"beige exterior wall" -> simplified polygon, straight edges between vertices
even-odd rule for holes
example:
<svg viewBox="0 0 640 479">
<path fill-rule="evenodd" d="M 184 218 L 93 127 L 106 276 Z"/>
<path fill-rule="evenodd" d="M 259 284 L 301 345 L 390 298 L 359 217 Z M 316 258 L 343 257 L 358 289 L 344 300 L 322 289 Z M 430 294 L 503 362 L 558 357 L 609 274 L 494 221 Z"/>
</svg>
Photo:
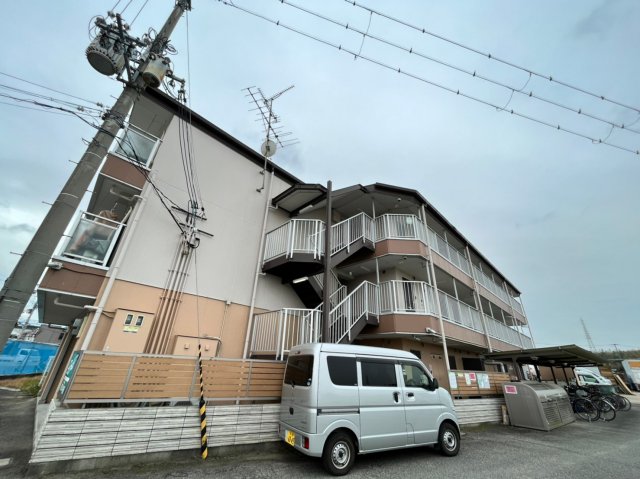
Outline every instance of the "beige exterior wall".
<svg viewBox="0 0 640 479">
<path fill-rule="evenodd" d="M 221 301 L 246 305 L 250 305 L 260 242 L 265 203 L 291 185 L 274 176 L 271 194 L 267 195 L 270 173 L 263 177 L 260 167 L 194 127 L 193 140 L 199 182 L 207 220 L 198 222 L 198 228 L 213 235 L 213 238 L 202 234 L 200 245 L 193 259 L 185 286 L 185 293 L 199 295 Z M 129 246 L 124 256 L 117 279 L 159 288 L 163 287 L 180 240 L 180 231 L 155 194 L 149 194 Z M 168 196 L 179 205 L 186 205 L 188 198 L 178 140 L 178 122 L 174 117 L 167 131 L 153 163 L 152 181 Z M 277 309 L 283 306 L 298 307 L 302 304 L 291 289 L 283 287 L 279 281 L 259 280 L 258 308 Z M 267 230 L 288 221 L 288 214 L 270 207 Z M 174 212 L 181 222 L 185 220 L 184 213 Z M 267 186 L 262 192 L 258 192 L 264 178 Z M 195 264 L 196 259 L 198 272 L 196 285 Z"/>
<path fill-rule="evenodd" d="M 204 297 L 197 298 L 193 295 L 184 294 L 179 307 L 171 336 L 169 354 L 197 356 L 197 338 L 200 337 L 204 356 L 212 356 L 217 353 L 219 357 L 234 358 L 242 357 L 248 322 L 248 306 L 231 303 Z M 90 345 L 89 349 L 116 352 L 142 353 L 151 328 L 163 289 L 116 280 Z M 124 324 L 128 314 L 133 315 L 133 324 L 129 325 Z M 144 319 L 139 327 L 134 325 L 139 315 Z"/>
</svg>

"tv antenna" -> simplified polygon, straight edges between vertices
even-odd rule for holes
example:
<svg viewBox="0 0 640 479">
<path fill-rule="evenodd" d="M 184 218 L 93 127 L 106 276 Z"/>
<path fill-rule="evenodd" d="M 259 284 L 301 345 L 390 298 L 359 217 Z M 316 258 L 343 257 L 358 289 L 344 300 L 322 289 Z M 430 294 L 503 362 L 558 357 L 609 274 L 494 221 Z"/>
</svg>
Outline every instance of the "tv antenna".
<svg viewBox="0 0 640 479">
<path fill-rule="evenodd" d="M 273 102 L 289 90 L 293 89 L 295 85 L 291 85 L 267 98 L 260 88 L 254 86 L 245 88 L 247 95 L 255 106 L 251 111 L 256 111 L 257 121 L 263 122 L 264 140 L 261 146 L 261 152 L 264 158 L 264 165 L 261 173 L 263 176 L 262 186 L 256 190 L 260 193 L 264 188 L 265 184 L 264 175 L 266 168 L 267 162 L 276 152 L 278 147 L 283 148 L 300 142 L 297 138 L 291 138 L 292 132 L 288 131 L 284 131 L 284 127 L 280 125 L 281 119 L 273 110 Z"/>
</svg>

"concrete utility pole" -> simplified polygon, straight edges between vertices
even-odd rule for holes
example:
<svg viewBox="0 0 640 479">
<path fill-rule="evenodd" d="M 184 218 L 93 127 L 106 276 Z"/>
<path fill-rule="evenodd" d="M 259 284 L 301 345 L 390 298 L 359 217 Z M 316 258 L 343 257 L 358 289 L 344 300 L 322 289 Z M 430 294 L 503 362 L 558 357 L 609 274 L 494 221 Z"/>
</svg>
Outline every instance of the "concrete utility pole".
<svg viewBox="0 0 640 479">
<path fill-rule="evenodd" d="M 184 12 L 191 9 L 191 0 L 177 0 L 174 8 L 166 22 L 149 47 L 136 69 L 132 73 L 129 55 L 131 45 L 124 45 L 126 68 L 129 78 L 121 95 L 108 113 L 104 115 L 103 123 L 61 191 L 11 274 L 6 280 L 0 294 L 0 351 L 4 346 L 12 329 L 22 313 L 67 226 L 75 213 L 83 196 L 118 132 L 124 125 L 124 121 L 141 93 L 148 85 L 149 77 L 143 74 L 157 59 L 162 57 L 168 44 L 170 36 Z M 120 37 L 126 43 L 120 16 L 117 15 Z"/>
</svg>

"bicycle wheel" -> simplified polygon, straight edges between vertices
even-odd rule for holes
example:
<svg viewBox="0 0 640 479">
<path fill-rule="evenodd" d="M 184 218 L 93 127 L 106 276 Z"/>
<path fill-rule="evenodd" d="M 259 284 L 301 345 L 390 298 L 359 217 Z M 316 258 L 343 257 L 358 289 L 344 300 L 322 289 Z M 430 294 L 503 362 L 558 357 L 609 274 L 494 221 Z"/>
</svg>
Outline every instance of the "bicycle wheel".
<svg viewBox="0 0 640 479">
<path fill-rule="evenodd" d="M 593 402 L 587 399 L 579 398 L 574 401 L 573 406 L 574 411 L 577 416 L 581 419 L 587 421 L 594 421 L 600 418 L 600 413 L 598 409 Z"/>
<path fill-rule="evenodd" d="M 619 401 L 621 402 L 622 406 L 620 409 L 620 410 L 625 411 L 629 411 L 631 408 L 631 403 L 628 398 L 624 397 L 625 396 L 618 395 Z"/>
<path fill-rule="evenodd" d="M 603 398 L 593 398 L 592 401 L 598 409 L 600 413 L 600 419 L 607 421 L 611 421 L 615 419 L 616 415 L 616 410 L 610 402 Z"/>
</svg>

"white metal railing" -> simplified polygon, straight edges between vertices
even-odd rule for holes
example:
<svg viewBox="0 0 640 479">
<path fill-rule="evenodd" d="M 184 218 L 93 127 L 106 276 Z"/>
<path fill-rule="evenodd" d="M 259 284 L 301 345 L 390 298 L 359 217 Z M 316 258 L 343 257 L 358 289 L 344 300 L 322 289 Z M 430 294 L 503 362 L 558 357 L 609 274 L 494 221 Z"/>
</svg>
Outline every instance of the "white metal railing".
<svg viewBox="0 0 640 479">
<path fill-rule="evenodd" d="M 521 314 L 524 315 L 524 310 L 522 306 L 518 300 L 512 297 L 511 296 L 511 301 L 510 303 L 516 311 L 517 311 Z"/>
<path fill-rule="evenodd" d="M 464 254 L 450 244 L 446 239 L 439 235 L 431 228 L 427 228 L 427 235 L 429 244 L 434 251 L 471 277 L 471 269 L 469 260 L 464 255 Z"/>
<path fill-rule="evenodd" d="M 375 237 L 376 241 L 391 239 L 414 239 L 419 240 L 426 244 L 427 242 L 424 225 L 420 219 L 415 215 L 403 214 L 385 214 L 375 219 Z"/>
<path fill-rule="evenodd" d="M 331 291 L 330 296 L 330 304 L 333 306 L 341 302 L 347 295 L 347 287 L 341 284 L 332 269 L 331 274 L 329 278 L 329 291 Z M 320 273 L 310 278 L 310 281 L 315 281 L 322 291 L 322 289 L 324 286 L 324 273 Z"/>
<path fill-rule="evenodd" d="M 251 348 L 252 354 L 276 353 L 276 358 L 281 360 L 290 350 L 295 345 L 320 341 L 321 308 L 312 309 L 304 309 L 286 308 L 284 309 L 255 315 L 252 331 Z"/>
<path fill-rule="evenodd" d="M 159 139 L 130 124 L 117 136 L 112 153 L 116 155 L 137 163 L 148 168 L 151 164 L 160 143 Z"/>
<path fill-rule="evenodd" d="M 529 348 L 534 346 L 532 340 L 527 336 L 491 317 L 485 314 L 485 319 L 487 326 L 489 336 L 494 338 L 519 347 Z"/>
<path fill-rule="evenodd" d="M 121 223 L 102 216 L 86 212 L 82 212 L 78 217 L 73 228 L 70 236 L 64 244 L 61 253 L 62 256 L 93 265 L 106 266 L 124 225 Z"/>
<path fill-rule="evenodd" d="M 495 282 L 492 278 L 482 271 L 474 263 L 473 267 L 473 271 L 474 277 L 478 283 L 488 290 L 507 304 L 511 305 L 512 301 L 503 286 Z"/>
<path fill-rule="evenodd" d="M 434 290 L 432 286 L 425 282 L 415 281 L 394 281 L 384 282 L 380 284 L 380 310 L 381 314 L 426 314 L 437 315 L 437 307 L 434 294 Z"/>
<path fill-rule="evenodd" d="M 282 256 L 289 258 L 295 253 L 305 253 L 312 254 L 314 258 L 321 258 L 323 254 L 324 244 L 324 224 L 321 220 L 303 219 L 293 219 L 273 230 L 267 233 L 266 237 L 263 261 L 267 261 Z"/>
<path fill-rule="evenodd" d="M 359 214 L 333 225 L 331 229 L 332 236 L 331 245 L 331 256 L 345 249 L 348 251 L 351 245 L 358 241 L 369 240 L 373 242 L 375 236 L 373 219 L 365 213 L 359 213 Z"/>
<path fill-rule="evenodd" d="M 480 312 L 476 309 L 465 303 L 460 301 L 453 297 L 441 291 L 438 291 L 443 319 L 466 327 L 473 330 L 484 334 Z"/>
<path fill-rule="evenodd" d="M 329 331 L 330 337 L 328 342 L 338 343 L 347 337 L 351 343 L 353 326 L 366 314 L 379 315 L 379 290 L 378 286 L 365 280 L 345 298 L 345 299 L 332 309 L 329 315 Z"/>
</svg>

